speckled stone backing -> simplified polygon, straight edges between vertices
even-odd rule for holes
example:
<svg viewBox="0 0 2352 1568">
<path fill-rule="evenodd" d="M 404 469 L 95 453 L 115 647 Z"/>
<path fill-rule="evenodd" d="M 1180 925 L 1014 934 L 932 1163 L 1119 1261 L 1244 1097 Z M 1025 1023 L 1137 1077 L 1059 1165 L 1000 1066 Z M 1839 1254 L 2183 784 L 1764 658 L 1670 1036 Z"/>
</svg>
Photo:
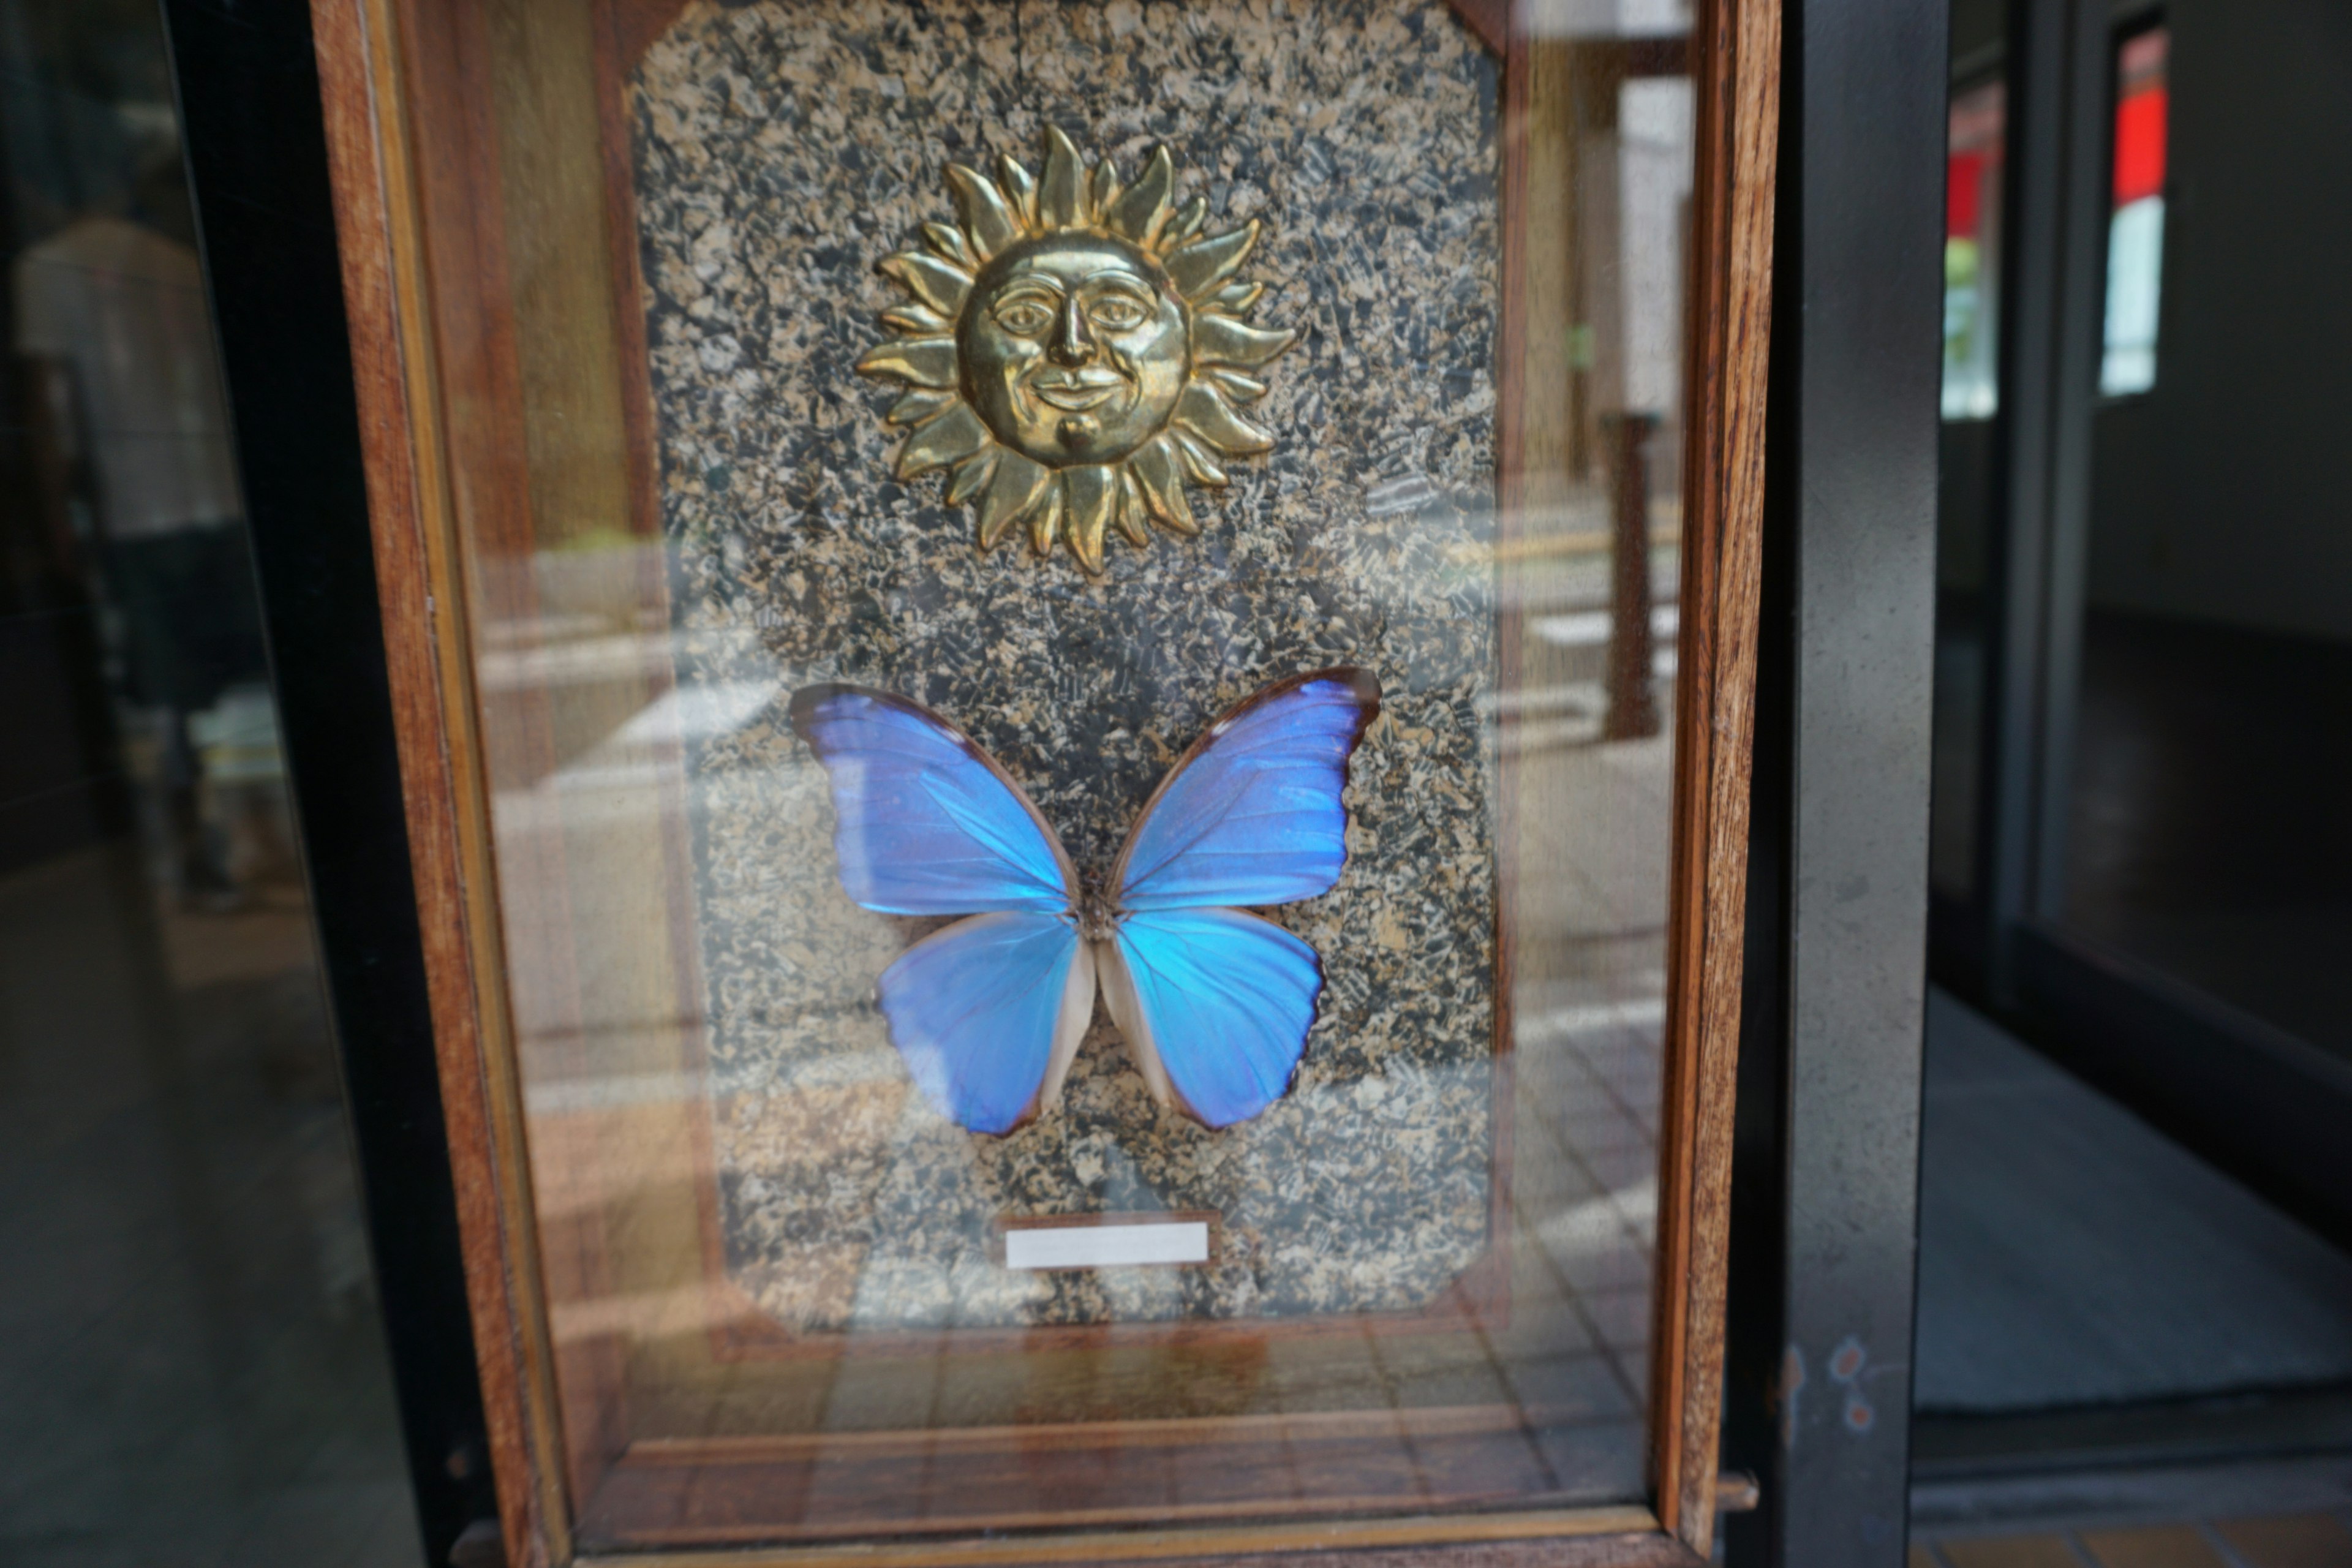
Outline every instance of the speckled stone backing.
<svg viewBox="0 0 2352 1568">
<path fill-rule="evenodd" d="M 1492 1182 L 1495 879 L 1489 779 L 1478 706 L 1495 684 L 1496 639 L 1481 550 L 1491 526 L 1497 258 L 1496 64 L 1439 0 L 1109 1 L 811 0 L 732 6 L 702 0 L 653 47 L 631 81 L 635 193 L 683 680 L 773 684 L 779 698 L 747 724 L 690 748 L 723 1239 L 732 1277 L 784 1327 L 801 1331 L 1403 1310 L 1427 1306 L 1486 1248 Z M 1293 1092 L 1255 1121 L 1215 1134 L 1158 1109 L 1099 1012 L 1056 1110 L 1004 1140 L 965 1134 L 913 1093 L 872 1000 L 877 975 L 924 925 L 862 912 L 837 886 L 824 775 L 787 729 L 782 697 L 810 680 L 850 679 L 908 693 L 963 724 L 1021 780 L 1081 864 L 1104 868 L 1160 774 L 1219 710 L 1286 673 L 1348 661 L 1377 671 L 1387 707 L 1354 760 L 1349 868 L 1333 894 L 1271 913 L 1322 953 L 1329 980 Z M 1253 415 L 1277 437 L 1272 457 L 1236 464 L 1230 491 L 1193 493 L 1204 534 L 1112 548 L 1105 582 L 1010 547 L 978 555 L 968 512 L 943 506 L 938 480 L 894 481 L 888 390 L 852 374 L 895 292 L 873 268 L 926 220 L 951 217 L 942 166 L 1011 152 L 1034 166 L 1045 116 L 1131 174 L 1155 142 L 1175 152 L 1181 195 L 1206 195 L 1218 227 L 1259 216 L 1267 236 L 1243 275 L 1272 285 L 1254 320 L 1301 333 Z M 1204 1268 L 1015 1275 L 990 1259 L 992 1224 L 1004 1215 L 1165 1209 L 1216 1210 L 1218 1256 Z"/>
</svg>

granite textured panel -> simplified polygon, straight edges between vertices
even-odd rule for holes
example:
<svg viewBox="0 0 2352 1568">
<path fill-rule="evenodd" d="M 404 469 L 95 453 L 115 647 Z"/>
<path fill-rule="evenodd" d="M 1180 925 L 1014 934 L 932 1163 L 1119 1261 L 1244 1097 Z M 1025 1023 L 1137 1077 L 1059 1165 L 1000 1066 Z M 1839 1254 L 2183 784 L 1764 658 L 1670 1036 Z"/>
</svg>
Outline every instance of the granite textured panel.
<svg viewBox="0 0 2352 1568">
<path fill-rule="evenodd" d="M 1496 637 L 1483 550 L 1491 528 L 1498 240 L 1495 63 L 1440 1 L 821 0 L 720 6 L 687 9 L 631 79 L 635 187 L 682 679 L 772 686 L 778 698 L 752 720 L 690 745 L 723 1239 L 735 1279 L 796 1331 L 1413 1310 L 1429 1304 L 1486 1247 L 1494 1136 L 1495 883 L 1490 779 L 1479 708 L 1495 685 Z M 871 996 L 877 975 L 924 925 L 859 911 L 836 884 L 824 777 L 787 729 L 782 697 L 809 680 L 844 679 L 904 691 L 964 724 L 1022 780 L 1081 864 L 1104 868 L 1160 774 L 1218 710 L 1286 673 L 1343 661 L 1374 668 L 1388 701 L 1355 759 L 1349 867 L 1328 897 L 1271 912 L 1322 952 L 1329 980 L 1294 1091 L 1256 1121 L 1214 1134 L 1158 1109 L 1099 1013 L 1056 1110 L 1003 1140 L 964 1133 L 911 1093 Z M 1205 533 L 1113 548 L 1103 581 L 1007 547 L 983 557 L 936 481 L 891 479 L 890 392 L 852 374 L 896 293 L 873 268 L 925 221 L 950 216 L 942 167 L 1011 152 L 1033 165 L 1047 119 L 1130 172 L 1163 140 L 1218 227 L 1260 216 L 1267 235 L 1244 276 L 1272 285 L 1255 321 L 1300 331 L 1253 414 L 1279 442 L 1218 498 L 1194 491 Z M 988 1260 L 990 1226 L 1000 1215 L 1163 1208 L 1217 1210 L 1221 1251 L 1205 1268 L 1020 1276 Z"/>
</svg>

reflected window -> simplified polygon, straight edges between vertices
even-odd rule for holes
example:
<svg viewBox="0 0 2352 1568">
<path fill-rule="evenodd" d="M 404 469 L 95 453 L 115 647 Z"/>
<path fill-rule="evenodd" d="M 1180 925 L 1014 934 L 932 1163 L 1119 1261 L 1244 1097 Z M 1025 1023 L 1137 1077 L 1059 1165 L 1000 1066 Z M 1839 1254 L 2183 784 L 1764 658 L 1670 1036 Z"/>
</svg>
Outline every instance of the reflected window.
<svg viewBox="0 0 2352 1568">
<path fill-rule="evenodd" d="M 56 1565 L 245 1563 L 384 1564 L 425 1563 L 388 1360 L 269 674 L 251 549 L 182 150 L 161 8 L 149 0 L 13 0 L 0 7 L 0 1563 Z"/>
<path fill-rule="evenodd" d="M 1996 79 L 1958 91 L 1952 100 L 1948 121 L 1942 413 L 1946 420 L 1990 418 L 1997 410 L 1997 338 L 2000 200 L 2005 121 L 2005 85 Z"/>
<path fill-rule="evenodd" d="M 2112 209 L 2109 237 L 2101 393 L 2111 396 L 2147 392 L 2155 384 L 2165 202 L 2164 186 L 2167 156 L 2168 28 L 2156 25 L 2126 36 L 2117 46 Z"/>
</svg>

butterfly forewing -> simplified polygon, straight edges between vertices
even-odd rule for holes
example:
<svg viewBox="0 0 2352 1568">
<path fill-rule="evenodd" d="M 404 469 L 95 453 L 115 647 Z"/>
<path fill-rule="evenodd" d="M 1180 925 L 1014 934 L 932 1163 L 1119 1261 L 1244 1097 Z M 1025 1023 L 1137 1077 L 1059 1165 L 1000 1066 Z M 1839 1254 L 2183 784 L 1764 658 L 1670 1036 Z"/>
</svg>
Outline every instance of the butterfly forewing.
<svg viewBox="0 0 2352 1568">
<path fill-rule="evenodd" d="M 1339 668 L 1295 677 L 1267 689 L 1219 719 L 1163 780 L 1132 830 L 1112 878 L 1121 909 L 1131 911 L 1211 907 L 1265 907 L 1320 896 L 1335 884 L 1344 862 L 1346 817 L 1342 797 L 1353 749 L 1379 710 L 1379 685 L 1367 670 Z"/>
<path fill-rule="evenodd" d="M 792 701 L 792 723 L 827 768 L 836 815 L 835 844 L 840 881 L 852 900 L 878 912 L 917 915 L 961 914 L 1003 910 L 1069 911 L 1076 898 L 1076 877 L 1057 839 L 1022 793 L 978 745 L 950 722 L 901 698 L 858 687 L 825 685 L 802 689 Z"/>
</svg>

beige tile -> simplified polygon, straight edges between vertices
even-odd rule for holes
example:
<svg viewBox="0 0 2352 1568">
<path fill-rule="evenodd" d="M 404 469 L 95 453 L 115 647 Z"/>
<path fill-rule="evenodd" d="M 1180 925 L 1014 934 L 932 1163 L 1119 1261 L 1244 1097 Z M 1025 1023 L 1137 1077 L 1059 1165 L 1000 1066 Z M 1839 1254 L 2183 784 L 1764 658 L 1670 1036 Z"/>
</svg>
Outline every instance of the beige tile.
<svg viewBox="0 0 2352 1568">
<path fill-rule="evenodd" d="M 2101 1568 L 2230 1568 L 2221 1555 L 2194 1525 L 2179 1524 L 2155 1527 L 2081 1531 L 2079 1539 Z"/>
<path fill-rule="evenodd" d="M 1953 1568 L 2082 1568 L 2082 1559 L 2061 1534 L 2038 1534 L 1938 1542 L 1937 1548 Z"/>
<path fill-rule="evenodd" d="M 2341 1520 L 2325 1513 L 2236 1520 L 2217 1524 L 2219 1532 L 2252 1568 L 2352 1568 L 2352 1532 Z"/>
</svg>

